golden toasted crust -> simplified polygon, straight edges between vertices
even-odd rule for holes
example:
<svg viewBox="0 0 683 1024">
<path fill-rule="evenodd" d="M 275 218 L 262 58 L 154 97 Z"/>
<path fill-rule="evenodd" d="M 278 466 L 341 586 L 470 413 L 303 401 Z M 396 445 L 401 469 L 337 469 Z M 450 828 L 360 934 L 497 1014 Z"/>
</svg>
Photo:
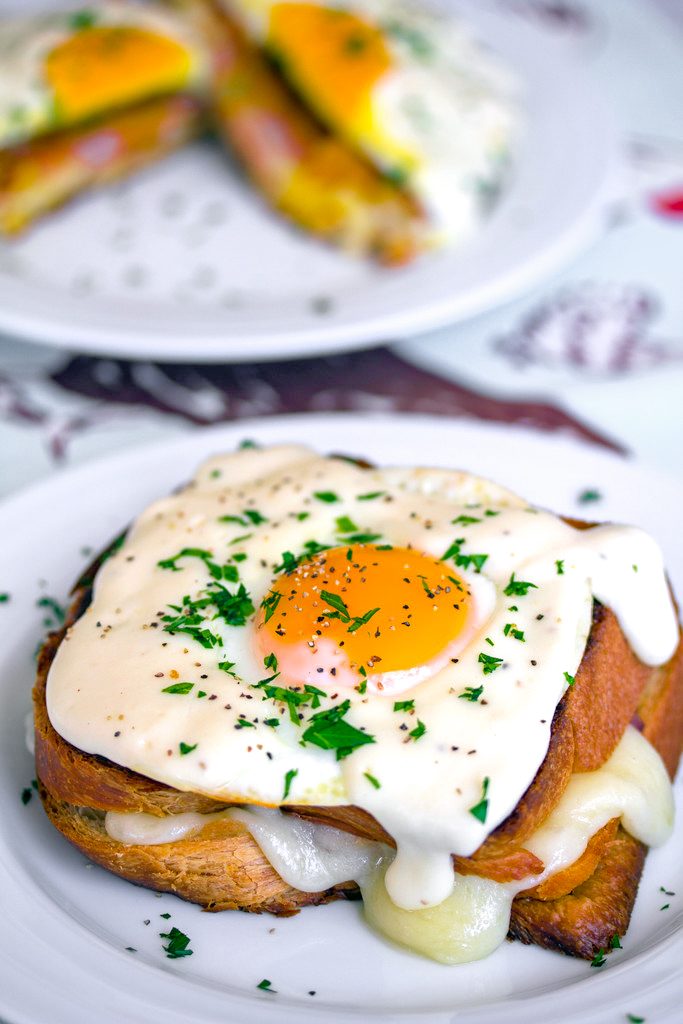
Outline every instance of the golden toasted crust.
<svg viewBox="0 0 683 1024">
<path fill-rule="evenodd" d="M 527 944 L 532 943 L 574 956 L 592 959 L 600 949 L 608 952 L 613 935 L 623 935 L 628 927 L 646 854 L 646 847 L 620 828 L 615 837 L 608 843 L 601 860 L 592 874 L 569 894 L 557 899 L 547 901 L 521 896 L 514 900 L 509 935 Z"/>
<path fill-rule="evenodd" d="M 39 790 L 45 811 L 52 822 L 67 839 L 90 859 L 110 871 L 136 884 L 159 891 L 172 893 L 212 911 L 233 909 L 289 915 L 308 905 L 325 903 L 357 888 L 353 883 L 337 886 L 324 892 L 305 893 L 288 886 L 271 866 L 244 825 L 229 819 L 214 820 L 197 835 L 180 841 L 150 846 L 125 845 L 110 838 L 104 829 L 102 818 L 88 811 L 56 800 L 41 783 Z"/>
</svg>

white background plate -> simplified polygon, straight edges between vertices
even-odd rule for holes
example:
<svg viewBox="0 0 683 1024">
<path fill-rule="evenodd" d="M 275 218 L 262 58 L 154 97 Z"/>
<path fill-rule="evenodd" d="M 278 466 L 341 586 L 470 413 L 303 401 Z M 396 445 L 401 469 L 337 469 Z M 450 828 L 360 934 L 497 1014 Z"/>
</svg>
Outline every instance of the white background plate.
<svg viewBox="0 0 683 1024">
<path fill-rule="evenodd" d="M 484 9 L 476 0 L 450 0 L 465 15 L 480 37 L 509 64 L 521 81 L 527 125 L 507 188 L 479 234 L 459 249 L 432 254 L 408 268 L 386 270 L 340 254 L 297 233 L 263 207 L 253 191 L 230 166 L 223 152 L 207 144 L 196 144 L 128 182 L 87 197 L 51 217 L 20 241 L 0 243 L 0 331 L 94 353 L 167 360 L 242 361 L 322 354 L 370 345 L 462 319 L 516 295 L 569 260 L 597 234 L 614 169 L 616 144 L 613 127 L 599 94 L 574 50 L 528 21 L 503 10 Z M 17 8 L 17 0 L 0 0 L 0 15 Z"/>
<path fill-rule="evenodd" d="M 628 520 L 646 527 L 661 541 L 674 584 L 683 594 L 683 553 L 679 535 L 683 484 L 576 442 L 511 428 L 419 417 L 369 418 L 341 415 L 268 419 L 205 431 L 68 471 L 0 505 L 0 531 L 4 547 L 0 585 L 12 598 L 0 607 L 0 1013 L 11 1024 L 147 1024 L 163 1020 L 165 1024 L 319 1024 L 409 1022 L 426 1024 L 573 1021 L 585 1024 L 619 1024 L 629 1012 L 659 1023 L 679 1020 L 682 961 L 683 820 L 670 843 L 649 855 L 631 927 L 623 944 L 603 969 L 518 943 L 506 944 L 484 963 L 445 968 L 393 948 L 363 927 L 358 903 L 308 909 L 290 920 L 230 913 L 209 915 L 170 896 L 157 897 L 90 866 L 49 826 L 36 799 L 23 807 L 19 795 L 35 773 L 23 741 L 23 718 L 27 709 L 42 615 L 34 605 L 39 594 L 63 595 L 87 559 L 82 546 L 101 548 L 143 505 L 189 476 L 197 462 L 210 453 L 231 448 L 245 436 L 265 442 L 305 441 L 325 451 L 344 451 L 384 462 L 459 466 L 495 478 L 536 502 L 567 513 Z M 176 962 L 164 958 L 159 933 L 175 925 L 190 936 L 194 956 Z M 587 487 L 598 488 L 604 497 L 593 506 L 578 505 L 576 496 Z M 270 979 L 277 995 L 261 992 L 255 987 L 262 978 Z M 680 895 L 664 897 L 660 885 Z"/>
</svg>

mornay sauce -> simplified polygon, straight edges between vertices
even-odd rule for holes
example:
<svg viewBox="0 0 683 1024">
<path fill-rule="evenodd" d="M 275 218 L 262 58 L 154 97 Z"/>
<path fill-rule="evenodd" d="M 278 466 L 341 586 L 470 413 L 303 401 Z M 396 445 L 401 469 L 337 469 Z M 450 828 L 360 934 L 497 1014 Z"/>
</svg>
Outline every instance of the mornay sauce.
<svg viewBox="0 0 683 1024">
<path fill-rule="evenodd" d="M 678 626 L 657 545 L 640 530 L 609 525 L 581 532 L 494 484 L 466 473 L 413 469 L 363 470 L 345 461 L 320 457 L 304 447 L 245 449 L 206 461 L 187 488 L 150 506 L 136 521 L 119 551 L 105 562 L 96 578 L 92 604 L 60 646 L 48 677 L 47 708 L 55 729 L 73 745 L 177 788 L 245 804 L 357 805 L 370 812 L 395 839 L 398 851 L 386 870 L 385 887 L 394 906 L 409 911 L 438 905 L 451 896 L 455 883 L 450 854 L 471 855 L 516 805 L 547 753 L 553 712 L 580 665 L 590 626 L 593 596 L 612 607 L 634 651 L 648 665 L 665 663 L 678 643 Z M 210 603 L 201 609 L 199 629 L 208 629 L 217 639 L 208 648 L 191 635 L 164 629 L 185 602 L 205 599 L 213 579 L 205 559 L 179 558 L 172 569 L 159 567 L 185 548 L 208 550 L 216 564 L 235 566 L 240 581 L 222 582 L 232 594 L 243 585 L 256 611 L 271 591 L 284 552 L 301 553 L 309 542 L 337 546 L 340 515 L 382 538 L 376 542 L 414 548 L 440 560 L 456 541 L 459 577 L 477 594 L 485 581 L 493 597 L 477 630 L 457 660 L 400 695 L 415 702 L 413 710 L 394 711 L 394 701 L 369 688 L 322 695 L 319 712 L 351 700 L 344 721 L 374 738 L 338 761 L 334 750 L 300 742 L 314 709 L 304 704 L 296 725 L 283 702 L 266 697 L 256 685 L 270 674 L 254 643 L 254 613 L 235 626 L 217 617 Z M 493 670 L 479 660 L 482 653 L 497 660 Z M 460 694 L 482 688 L 478 699 L 461 699 Z"/>
</svg>

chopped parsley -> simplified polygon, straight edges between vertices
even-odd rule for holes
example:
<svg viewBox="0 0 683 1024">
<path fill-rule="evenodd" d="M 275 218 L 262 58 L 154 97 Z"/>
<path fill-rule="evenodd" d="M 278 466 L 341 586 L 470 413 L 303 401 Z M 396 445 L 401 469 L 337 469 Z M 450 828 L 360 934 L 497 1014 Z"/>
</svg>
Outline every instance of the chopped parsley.
<svg viewBox="0 0 683 1024">
<path fill-rule="evenodd" d="M 668 890 L 664 887 L 660 885 L 659 890 L 659 891 L 663 893 L 665 895 L 670 897 L 675 896 L 675 891 Z"/>
<path fill-rule="evenodd" d="M 556 560 L 555 563 L 557 575 L 564 575 L 564 560 Z"/>
<path fill-rule="evenodd" d="M 162 947 L 168 959 L 173 959 L 185 957 L 193 955 L 193 951 L 188 948 L 190 942 L 190 938 L 174 926 L 169 933 L 159 933 L 160 937 L 168 940 L 168 945 Z"/>
<path fill-rule="evenodd" d="M 282 800 L 286 800 L 289 795 L 293 779 L 298 775 L 298 769 L 291 769 L 285 773 L 284 782 L 284 787 Z"/>
<path fill-rule="evenodd" d="M 223 646 L 223 640 L 208 627 L 208 621 L 221 619 L 229 626 L 243 626 L 255 610 L 251 598 L 243 584 L 233 593 L 222 584 L 213 579 L 202 592 L 205 596 L 192 601 L 188 595 L 182 598 L 182 605 L 167 605 L 175 614 L 162 616 L 165 631 L 172 634 L 179 633 L 186 633 L 206 649 Z M 216 610 L 209 620 L 205 613 L 211 606 Z"/>
<path fill-rule="evenodd" d="M 632 1024 L 645 1024 L 646 1018 L 629 1013 L 626 1013 L 626 1019 Z"/>
<path fill-rule="evenodd" d="M 451 521 L 452 525 L 463 525 L 463 526 L 475 524 L 481 522 L 480 518 L 475 517 L 463 514 L 458 516 L 458 517 Z"/>
<path fill-rule="evenodd" d="M 31 801 L 33 793 L 31 787 L 26 787 L 22 789 L 21 796 L 21 800 L 23 805 L 25 806 Z"/>
<path fill-rule="evenodd" d="M 261 603 L 261 608 L 264 609 L 264 621 L 268 622 L 270 618 L 274 615 L 282 596 L 278 591 L 271 590 Z"/>
<path fill-rule="evenodd" d="M 238 450 L 252 449 L 256 449 L 262 447 L 259 443 L 252 439 L 247 438 L 240 441 L 238 446 Z"/>
<path fill-rule="evenodd" d="M 594 968 L 598 968 L 603 966 L 606 962 L 605 951 L 603 948 L 599 948 L 597 952 L 591 961 L 590 966 Z"/>
<path fill-rule="evenodd" d="M 272 984 L 270 980 L 264 978 L 258 983 L 256 987 L 260 990 L 276 994 L 276 990 L 272 989 Z"/>
<path fill-rule="evenodd" d="M 414 710 L 415 702 L 413 698 L 409 700 L 399 701 L 394 702 L 393 709 L 395 712 L 400 711 L 410 711 Z"/>
<path fill-rule="evenodd" d="M 9 602 L 10 598 L 10 594 L 7 592 L 3 592 L 1 593 L 0 594 L 0 604 Z"/>
<path fill-rule="evenodd" d="M 77 31 L 93 27 L 97 21 L 97 17 L 94 11 L 87 10 L 83 10 L 74 12 L 68 16 L 67 24 L 68 28 L 72 29 Z"/>
<path fill-rule="evenodd" d="M 569 686 L 573 686 L 575 683 L 575 678 L 576 677 L 565 671 L 563 674 L 566 682 Z"/>
<path fill-rule="evenodd" d="M 525 636 L 524 632 L 518 629 L 514 623 L 507 623 L 504 627 L 503 631 L 505 636 L 510 636 L 522 642 L 525 642 Z"/>
<path fill-rule="evenodd" d="M 186 558 L 197 558 L 204 562 L 210 574 L 214 580 L 226 579 L 231 582 L 238 582 L 238 571 L 234 565 L 219 566 L 214 560 L 211 552 L 203 549 L 187 547 L 183 549 L 174 556 L 157 562 L 157 567 L 177 572 L 182 570 L 177 564 L 178 560 Z"/>
<path fill-rule="evenodd" d="M 381 784 L 378 779 L 369 772 L 363 772 L 364 776 L 376 790 L 381 788 Z"/>
<path fill-rule="evenodd" d="M 671 904 L 667 903 L 663 905 L 659 908 L 661 912 L 662 911 L 670 909 L 670 905 Z"/>
<path fill-rule="evenodd" d="M 320 595 L 323 601 L 332 607 L 333 611 L 324 611 L 323 615 L 328 618 L 333 619 L 338 619 L 348 626 L 348 632 L 352 633 L 357 631 L 360 627 L 367 624 L 370 620 L 379 610 L 379 608 L 372 609 L 360 616 L 351 616 L 345 603 L 337 594 L 326 590 L 322 590 Z"/>
<path fill-rule="evenodd" d="M 230 546 L 233 546 L 244 541 L 251 539 L 253 534 L 249 533 L 247 534 L 241 535 L 237 537 L 233 538 L 228 542 Z"/>
<path fill-rule="evenodd" d="M 344 515 L 336 518 L 336 529 L 338 533 L 343 534 L 353 533 L 359 529 L 350 517 Z"/>
<path fill-rule="evenodd" d="M 279 727 L 280 722 L 278 718 L 269 718 L 264 720 L 263 724 L 269 727 L 274 728 Z"/>
<path fill-rule="evenodd" d="M 369 492 L 356 496 L 356 500 L 361 501 L 369 501 L 374 500 L 385 495 L 387 491 L 379 491 Z"/>
<path fill-rule="evenodd" d="M 345 541 L 352 544 L 370 544 L 382 538 L 382 534 L 369 532 L 360 532 L 344 536 Z M 390 547 L 385 549 L 392 549 Z"/>
<path fill-rule="evenodd" d="M 488 800 L 487 795 L 489 787 L 490 781 L 489 777 L 485 777 L 482 784 L 482 792 L 480 801 L 469 809 L 469 813 L 482 823 L 485 823 L 488 811 Z"/>
<path fill-rule="evenodd" d="M 450 546 L 445 553 L 441 557 L 441 561 L 453 559 L 457 567 L 468 569 L 473 566 L 476 573 L 480 573 L 489 556 L 486 554 L 463 554 L 460 549 L 465 542 L 465 538 L 457 538 Z"/>
<path fill-rule="evenodd" d="M 235 676 L 235 674 L 232 670 L 236 663 L 228 661 L 222 661 L 217 664 L 218 669 L 225 672 L 230 675 Z"/>
<path fill-rule="evenodd" d="M 274 672 L 278 672 L 278 663 L 276 655 L 272 651 L 263 659 L 264 667 Z"/>
<path fill-rule="evenodd" d="M 181 741 L 179 745 L 180 756 L 184 756 L 190 753 L 196 749 L 198 745 L 197 743 L 191 745 Z"/>
<path fill-rule="evenodd" d="M 609 945 L 611 949 L 621 949 L 623 948 L 620 941 L 620 936 L 616 933 L 610 938 Z"/>
<path fill-rule="evenodd" d="M 235 724 L 235 728 L 239 730 L 243 728 L 255 728 L 255 724 L 248 720 L 242 715 L 238 719 L 237 723 Z"/>
<path fill-rule="evenodd" d="M 492 656 L 482 652 L 478 657 L 478 663 L 482 664 L 483 668 L 483 673 L 486 675 L 491 674 L 499 668 L 503 662 L 503 658 Z"/>
<path fill-rule="evenodd" d="M 471 702 L 477 702 L 480 698 L 484 690 L 484 686 L 482 685 L 475 688 L 473 687 L 466 687 L 465 690 L 457 696 L 461 699 L 465 699 Z"/>
<path fill-rule="evenodd" d="M 310 717 L 309 724 L 302 737 L 302 744 L 311 743 L 323 749 L 335 750 L 337 760 L 342 760 L 356 749 L 361 746 L 375 742 L 375 738 L 363 732 L 343 719 L 350 707 L 350 701 L 346 700 L 340 704 L 323 711 L 319 711 Z"/>
<path fill-rule="evenodd" d="M 162 693 L 177 694 L 187 694 L 194 688 L 194 683 L 190 682 L 180 682 L 169 685 L 161 690 Z"/>
<path fill-rule="evenodd" d="M 320 491 L 318 492 L 314 492 L 314 497 L 321 502 L 330 504 L 339 502 L 339 498 L 337 494 L 331 491 Z"/>
<path fill-rule="evenodd" d="M 596 489 L 588 488 L 579 493 L 577 500 L 579 503 L 584 504 L 600 501 L 602 498 L 602 494 Z"/>
<path fill-rule="evenodd" d="M 417 741 L 426 733 L 427 729 L 425 725 L 422 721 L 418 719 L 417 726 L 407 734 L 414 740 Z"/>
<path fill-rule="evenodd" d="M 504 594 L 507 596 L 526 596 L 530 588 L 531 589 L 538 589 L 536 584 L 531 582 L 516 580 L 514 572 L 513 572 L 507 585 L 504 590 Z"/>
</svg>

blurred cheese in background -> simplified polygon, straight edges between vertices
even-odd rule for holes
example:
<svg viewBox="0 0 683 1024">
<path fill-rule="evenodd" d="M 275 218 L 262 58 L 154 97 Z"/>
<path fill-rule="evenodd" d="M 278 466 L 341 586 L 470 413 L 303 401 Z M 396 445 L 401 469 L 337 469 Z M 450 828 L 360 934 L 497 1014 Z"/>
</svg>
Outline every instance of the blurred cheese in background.
<svg viewBox="0 0 683 1024">
<path fill-rule="evenodd" d="M 37 16 L 0 21 L 0 149 L 45 133 L 72 127 L 138 102 L 183 91 L 195 91 L 204 84 L 207 68 L 202 47 L 188 24 L 158 4 L 141 3 L 130 0 L 108 0 L 102 3 Z"/>
<path fill-rule="evenodd" d="M 327 127 L 369 158 L 388 178 L 416 196 L 433 221 L 437 241 L 458 241 L 475 226 L 502 181 L 519 121 L 515 80 L 499 62 L 472 39 L 459 21 L 407 0 L 356 0 L 344 5 L 274 0 L 220 0 L 227 11 L 238 20 L 251 39 L 263 46 L 291 87 Z"/>
</svg>

